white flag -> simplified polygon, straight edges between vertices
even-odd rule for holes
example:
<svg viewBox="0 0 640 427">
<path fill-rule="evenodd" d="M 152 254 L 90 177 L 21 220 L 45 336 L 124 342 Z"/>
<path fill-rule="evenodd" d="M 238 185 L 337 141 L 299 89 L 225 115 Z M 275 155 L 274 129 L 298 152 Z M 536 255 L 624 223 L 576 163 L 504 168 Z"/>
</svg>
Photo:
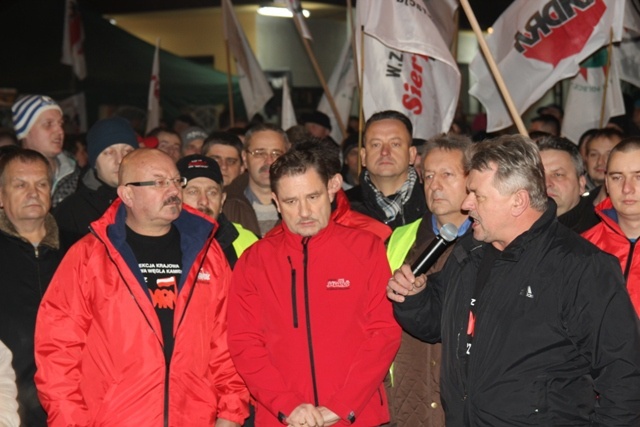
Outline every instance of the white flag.
<svg viewBox="0 0 640 427">
<path fill-rule="evenodd" d="M 625 81 L 637 87 L 640 87 L 640 33 L 635 33 L 626 28 L 620 45 L 614 46 L 615 53 L 614 58 L 617 62 L 620 79 Z"/>
<path fill-rule="evenodd" d="M 357 4 L 358 16 L 358 29 L 364 27 L 364 62 L 363 103 L 365 119 L 376 112 L 390 109 L 400 111 L 409 117 L 414 127 L 414 138 L 429 138 L 448 131 L 453 120 L 460 90 L 460 74 L 456 63 L 424 5 L 418 2 L 409 4 L 395 1 L 359 0 Z M 359 63 L 363 54 L 358 52 Z M 359 33 L 355 39 L 361 39 Z"/>
<path fill-rule="evenodd" d="M 640 34 L 640 3 L 636 0 L 625 0 L 625 8 L 624 27 L 633 32 Z"/>
<path fill-rule="evenodd" d="M 343 123 L 346 127 L 353 102 L 354 91 L 357 86 L 357 77 L 351 44 L 351 40 L 347 38 L 338 61 L 327 84 L 328 89 L 332 95 Z M 327 115 L 330 119 L 332 128 L 331 132 L 331 136 L 336 142 L 340 143 L 346 136 L 342 132 L 325 93 L 323 95 L 317 109 Z"/>
<path fill-rule="evenodd" d="M 159 58 L 160 40 L 158 37 L 153 60 L 151 77 L 150 81 L 148 97 L 148 112 L 146 133 L 158 127 L 160 123 L 160 87 L 159 64 Z"/>
<path fill-rule="evenodd" d="M 76 134 L 87 132 L 88 126 L 86 108 L 85 93 L 79 93 L 58 102 L 58 104 L 62 110 L 65 117 L 65 128 Z M 66 126 L 70 124 L 70 128 Z"/>
<path fill-rule="evenodd" d="M 85 79 L 87 72 L 83 47 L 84 41 L 84 32 L 79 8 L 76 0 L 66 0 L 63 40 L 61 64 L 72 66 L 74 73 L 80 81 Z"/>
<path fill-rule="evenodd" d="M 228 42 L 229 48 L 236 61 L 240 88 L 243 99 L 249 120 L 262 109 L 269 99 L 273 97 L 273 92 L 260 66 L 251 49 L 244 33 L 238 22 L 230 0 L 222 0 L 224 38 Z"/>
<path fill-rule="evenodd" d="M 281 119 L 281 127 L 283 130 L 287 130 L 291 127 L 297 125 L 297 121 L 291 98 L 291 95 L 287 77 L 285 76 L 283 79 L 282 102 Z"/>
<path fill-rule="evenodd" d="M 287 7 L 293 15 L 293 19 L 295 19 L 300 27 L 303 37 L 309 40 L 313 40 L 312 36 L 306 23 L 305 18 L 302 13 L 302 8 L 299 0 L 286 0 Z"/>
<path fill-rule="evenodd" d="M 579 73 L 572 79 L 565 105 L 562 134 L 573 142 L 577 144 L 581 135 L 587 130 L 600 127 L 600 120 L 605 82 L 608 76 L 608 82 L 603 120 L 603 127 L 611 118 L 625 113 L 624 103 L 616 64 L 614 51 L 610 66 L 607 70 L 607 48 L 602 48 L 581 65 Z"/>
<path fill-rule="evenodd" d="M 423 0 L 429 12 L 433 22 L 434 22 L 447 46 L 451 46 L 455 36 L 456 31 L 458 31 L 455 21 L 455 12 L 459 6 L 459 0 Z"/>
<path fill-rule="evenodd" d="M 493 25 L 494 32 L 486 39 L 518 112 L 521 114 L 559 81 L 573 76 L 578 72 L 580 63 L 601 47 L 609 43 L 611 29 L 615 40 L 621 40 L 623 10 L 621 0 L 588 0 L 567 2 L 554 0 L 515 0 Z M 513 123 L 482 54 L 478 52 L 470 66 L 470 71 L 478 80 L 469 92 L 483 104 L 487 111 L 488 119 L 487 130 L 491 132 L 506 128 Z"/>
</svg>

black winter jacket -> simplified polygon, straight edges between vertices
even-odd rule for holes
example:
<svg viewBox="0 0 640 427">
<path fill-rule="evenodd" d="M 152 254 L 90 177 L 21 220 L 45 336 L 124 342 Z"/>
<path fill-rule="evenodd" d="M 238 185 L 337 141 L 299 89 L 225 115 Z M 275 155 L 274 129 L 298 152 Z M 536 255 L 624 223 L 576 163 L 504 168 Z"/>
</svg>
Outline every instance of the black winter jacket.
<svg viewBox="0 0 640 427">
<path fill-rule="evenodd" d="M 53 214 L 57 222 L 60 232 L 60 244 L 64 252 L 65 252 L 82 237 L 89 233 L 89 225 L 103 215 L 106 210 L 117 197 L 117 189 L 109 186 L 98 179 L 93 169 L 89 169 L 82 177 L 75 193 L 70 195 L 64 200 L 53 210 Z"/>
<path fill-rule="evenodd" d="M 34 381 L 36 367 L 34 357 L 34 336 L 36 316 L 42 297 L 61 259 L 61 254 L 58 248 L 58 231 L 53 217 L 49 214 L 45 221 L 47 235 L 37 248 L 20 236 L 5 215 L 4 211 L 0 211 L 0 338 L 13 353 L 12 365 L 15 371 L 18 391 L 19 412 L 22 426 L 31 427 L 46 427 L 46 415 L 39 402 Z"/>
<path fill-rule="evenodd" d="M 422 340 L 443 342 L 441 390 L 447 426 L 585 426 L 589 425 L 640 426 L 640 327 L 624 285 L 624 281 L 617 261 L 559 223 L 556 218 L 554 202 L 550 201 L 550 207 L 530 229 L 515 239 L 495 260 L 482 294 L 478 297 L 473 345 L 467 358 L 467 331 L 470 304 L 480 263 L 487 245 L 466 235 L 455 247 L 441 272 L 429 277 L 426 290 L 394 306 L 395 317 L 408 332 Z"/>
</svg>

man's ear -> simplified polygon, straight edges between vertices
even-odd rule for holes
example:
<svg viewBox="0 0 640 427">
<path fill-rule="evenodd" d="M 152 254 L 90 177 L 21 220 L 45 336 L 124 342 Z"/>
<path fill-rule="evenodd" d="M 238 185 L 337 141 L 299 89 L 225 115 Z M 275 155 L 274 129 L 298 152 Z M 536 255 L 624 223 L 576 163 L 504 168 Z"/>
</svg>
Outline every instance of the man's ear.
<svg viewBox="0 0 640 427">
<path fill-rule="evenodd" d="M 586 189 L 586 179 L 585 175 L 583 175 L 579 177 L 579 190 L 581 195 L 585 193 Z M 605 181 L 606 183 L 606 180 Z"/>
<path fill-rule="evenodd" d="M 342 188 L 343 181 L 343 177 L 339 172 L 329 179 L 328 184 L 328 190 L 329 196 L 331 201 L 333 201 L 337 192 Z"/>
<path fill-rule="evenodd" d="M 513 194 L 512 210 L 513 216 L 520 216 L 530 205 L 530 195 L 526 190 L 522 189 Z"/>
<path fill-rule="evenodd" d="M 361 165 L 363 168 L 366 167 L 366 150 L 363 146 L 361 149 L 360 147 L 360 151 Z"/>
<path fill-rule="evenodd" d="M 417 148 L 414 146 L 410 146 L 409 151 L 409 163 L 410 165 L 414 165 L 416 160 L 417 154 Z"/>
<path fill-rule="evenodd" d="M 120 198 L 126 206 L 131 207 L 133 203 L 133 197 L 132 190 L 128 186 L 120 185 L 117 188 L 117 193 Z"/>
<path fill-rule="evenodd" d="M 281 213 L 280 205 L 277 197 L 275 193 L 273 192 L 272 191 L 271 196 L 273 200 L 276 205 L 278 212 Z"/>
</svg>

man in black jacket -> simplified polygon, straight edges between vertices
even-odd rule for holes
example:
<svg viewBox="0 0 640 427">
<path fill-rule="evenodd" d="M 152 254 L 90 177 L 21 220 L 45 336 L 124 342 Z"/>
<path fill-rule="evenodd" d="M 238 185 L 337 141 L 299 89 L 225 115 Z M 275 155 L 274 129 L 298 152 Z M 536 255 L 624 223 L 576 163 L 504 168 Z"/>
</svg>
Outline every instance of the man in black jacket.
<svg viewBox="0 0 640 427">
<path fill-rule="evenodd" d="M 101 120 L 95 123 L 87 134 L 87 146 L 90 168 L 81 179 L 76 192 L 64 200 L 53 212 L 60 230 L 60 240 L 61 246 L 65 252 L 77 241 L 89 232 L 89 224 L 100 217 L 117 197 L 118 173 L 120 164 L 124 156 L 138 147 L 136 135 L 128 120 L 118 117 L 114 117 Z"/>
<path fill-rule="evenodd" d="M 47 158 L 34 150 L 18 149 L 5 154 L 0 160 L 0 254 L 0 270 L 2 277 L 0 288 L 0 341 L 4 342 L 13 354 L 12 364 L 15 371 L 18 390 L 19 413 L 22 427 L 46 427 L 46 415 L 39 402 L 34 381 L 36 367 L 34 357 L 34 337 L 36 314 L 43 295 L 61 259 L 61 254 L 58 248 L 58 230 L 53 216 L 49 213 L 51 198 L 52 173 Z"/>
<path fill-rule="evenodd" d="M 538 149 L 527 137 L 505 136 L 476 145 L 468 165 L 467 196 L 462 205 L 472 220 L 473 236 L 463 237 L 457 244 L 442 271 L 426 280 L 426 276 L 414 277 L 407 265 L 403 265 L 388 282 L 387 295 L 393 301 L 396 318 L 407 331 L 422 340 L 443 342 L 441 393 L 448 426 L 600 425 L 615 426 L 640 426 L 640 329 L 616 259 L 604 253 L 559 223 L 556 217 L 556 203 L 546 197 L 544 173 Z"/>
<path fill-rule="evenodd" d="M 400 226 L 411 223 L 420 218 L 426 211 L 426 203 L 418 175 L 413 166 L 417 155 L 416 147 L 412 146 L 412 137 L 413 127 L 408 117 L 397 111 L 390 110 L 376 113 L 367 120 L 364 131 L 364 145 L 360 152 L 362 164 L 366 168 L 360 176 L 359 185 L 346 192 L 353 209 L 381 221 L 393 229 Z"/>
</svg>

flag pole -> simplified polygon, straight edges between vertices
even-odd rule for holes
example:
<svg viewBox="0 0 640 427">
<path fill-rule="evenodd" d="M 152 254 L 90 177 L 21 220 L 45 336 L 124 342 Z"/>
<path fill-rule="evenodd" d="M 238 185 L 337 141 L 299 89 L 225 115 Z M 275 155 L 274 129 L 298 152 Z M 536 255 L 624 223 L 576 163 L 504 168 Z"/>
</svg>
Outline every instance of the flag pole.
<svg viewBox="0 0 640 427">
<path fill-rule="evenodd" d="M 599 124 L 599 128 L 603 128 L 604 124 L 604 119 L 606 107 L 606 100 L 608 89 L 612 54 L 613 42 L 613 29 L 610 29 L 610 38 L 609 43 L 607 49 L 607 65 L 605 71 L 605 80 L 603 89 L 603 93 L 601 105 L 600 117 Z"/>
<path fill-rule="evenodd" d="M 355 24 L 353 18 L 353 13 L 352 0 L 347 0 L 347 19 L 350 26 L 350 32 L 349 30 L 350 35 L 353 55 L 355 67 L 355 69 L 358 69 L 357 55 L 356 54 L 357 51 L 356 46 L 356 41 Z M 356 79 L 358 88 L 360 91 L 360 83 L 359 79 Z"/>
<path fill-rule="evenodd" d="M 363 80 L 364 76 L 364 57 L 365 53 L 364 46 L 364 39 L 365 35 L 364 30 L 364 26 L 361 26 L 360 39 L 360 53 L 361 51 L 360 60 L 360 74 L 359 79 L 360 83 L 359 100 L 359 114 L 358 137 L 358 154 L 360 154 L 363 145 L 363 131 L 364 119 L 363 104 L 364 82 Z M 358 155 L 358 176 L 360 176 L 362 167 L 362 163 L 360 155 Z M 354 57 L 358 56 L 354 54 Z"/>
<path fill-rule="evenodd" d="M 308 41 L 304 36 L 298 20 L 294 19 L 295 25 L 307 53 L 312 63 L 315 73 L 323 88 L 323 90 L 328 100 L 339 127 L 343 135 L 347 135 L 346 129 L 343 121 L 339 113 L 333 97 L 329 90 L 323 74 L 318 64 L 315 56 Z"/>
<path fill-rule="evenodd" d="M 521 117 L 518 113 L 504 81 L 483 35 L 479 25 L 468 0 L 461 0 L 461 5 L 477 38 L 480 47 L 499 89 L 505 103 L 514 122 L 518 129 L 519 133 L 525 136 L 529 136 Z"/>
<path fill-rule="evenodd" d="M 456 63 L 458 59 L 459 39 L 460 14 L 460 9 L 457 8 L 454 15 L 455 30 L 451 48 L 452 55 Z"/>
<path fill-rule="evenodd" d="M 228 40 L 225 40 L 226 61 L 227 71 L 228 100 L 230 116 L 230 126 L 234 127 L 235 125 L 234 106 L 233 97 L 232 83 L 231 72 L 231 65 L 229 44 Z"/>
</svg>

